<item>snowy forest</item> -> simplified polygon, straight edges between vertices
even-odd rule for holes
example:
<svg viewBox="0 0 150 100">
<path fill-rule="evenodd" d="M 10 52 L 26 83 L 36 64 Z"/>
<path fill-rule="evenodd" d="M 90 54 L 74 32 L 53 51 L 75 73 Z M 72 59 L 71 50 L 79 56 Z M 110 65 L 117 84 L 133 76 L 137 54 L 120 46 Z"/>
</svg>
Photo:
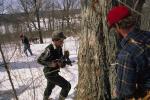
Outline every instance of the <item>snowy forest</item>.
<svg viewBox="0 0 150 100">
<path fill-rule="evenodd" d="M 0 0 L 0 77 L 0 100 L 43 100 L 44 94 L 45 89 L 47 85 L 47 80 L 44 75 L 43 70 L 44 66 L 38 63 L 38 59 L 41 54 L 49 44 L 53 43 L 53 33 L 59 32 L 63 32 L 67 38 L 63 42 L 62 52 L 69 51 L 69 59 L 71 60 L 71 64 L 61 68 L 59 74 L 64 78 L 71 84 L 71 88 L 68 95 L 65 99 L 60 99 L 59 96 L 62 88 L 57 85 L 54 88 L 48 100 L 119 100 L 115 98 L 114 92 L 116 84 L 116 59 L 117 55 L 120 50 L 118 46 L 120 40 L 113 29 L 110 30 L 107 24 L 107 19 L 106 17 L 110 9 L 118 5 L 123 5 L 129 8 L 132 12 L 136 13 L 137 27 L 141 29 L 146 31 L 150 31 L 150 0 Z M 24 46 L 21 39 L 22 35 L 27 37 L 29 41 L 30 47 L 33 54 L 30 55 L 30 52 L 24 53 Z M 142 99 L 145 100 L 150 100 L 150 99 Z"/>
</svg>

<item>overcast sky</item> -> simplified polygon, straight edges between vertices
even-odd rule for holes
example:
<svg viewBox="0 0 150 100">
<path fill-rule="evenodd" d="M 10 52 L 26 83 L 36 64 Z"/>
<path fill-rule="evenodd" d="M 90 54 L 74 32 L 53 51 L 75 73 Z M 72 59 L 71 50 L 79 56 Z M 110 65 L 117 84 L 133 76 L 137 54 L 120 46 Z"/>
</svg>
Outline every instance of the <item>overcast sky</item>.
<svg viewBox="0 0 150 100">
<path fill-rule="evenodd" d="M 5 13 L 9 13 L 7 12 L 8 8 L 10 11 L 12 8 L 17 9 L 18 4 L 16 0 L 0 0 L 0 12 L 1 14 Z"/>
</svg>

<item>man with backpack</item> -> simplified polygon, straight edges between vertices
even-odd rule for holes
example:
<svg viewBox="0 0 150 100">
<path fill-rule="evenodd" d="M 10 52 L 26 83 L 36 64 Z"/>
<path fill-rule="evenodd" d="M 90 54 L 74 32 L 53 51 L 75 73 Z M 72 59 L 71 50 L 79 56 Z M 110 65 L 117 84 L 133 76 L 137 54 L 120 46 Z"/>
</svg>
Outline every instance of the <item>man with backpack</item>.
<svg viewBox="0 0 150 100">
<path fill-rule="evenodd" d="M 58 74 L 58 73 L 60 69 L 61 68 L 65 67 L 66 63 L 60 59 L 64 58 L 63 57 L 62 48 L 64 42 L 64 38 L 65 39 L 67 38 L 65 37 L 63 32 L 56 32 L 58 33 L 53 33 L 52 35 L 52 39 L 53 43 L 47 46 L 44 52 L 42 53 L 38 59 L 38 63 L 44 65 L 44 74 L 47 80 L 47 86 L 44 92 L 44 96 L 43 100 L 50 100 L 48 99 L 51 94 L 52 91 L 55 86 L 56 85 L 60 86 L 62 89 L 59 96 L 59 100 L 65 100 L 65 99 L 68 95 L 69 92 L 71 88 L 71 84 L 68 81 Z"/>
<path fill-rule="evenodd" d="M 107 19 L 108 24 L 109 28 L 114 28 L 117 34 L 121 37 L 122 37 L 121 46 L 122 48 L 119 53 L 117 57 L 117 64 L 116 68 L 117 70 L 116 89 L 115 93 L 118 100 L 150 100 L 150 46 L 150 32 L 142 31 L 141 30 L 136 28 L 136 18 L 126 6 L 120 5 L 115 7 L 114 7 L 108 12 Z"/>
</svg>

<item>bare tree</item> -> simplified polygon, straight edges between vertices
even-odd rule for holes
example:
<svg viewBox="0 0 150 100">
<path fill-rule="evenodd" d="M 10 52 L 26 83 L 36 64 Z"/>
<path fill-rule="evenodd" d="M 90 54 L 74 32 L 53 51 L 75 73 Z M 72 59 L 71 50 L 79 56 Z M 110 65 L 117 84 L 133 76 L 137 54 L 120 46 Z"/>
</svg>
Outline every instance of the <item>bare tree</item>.
<svg viewBox="0 0 150 100">
<path fill-rule="evenodd" d="M 40 14 L 39 16 L 40 12 L 40 9 L 42 0 L 34 0 L 35 14 L 37 19 L 38 25 L 38 30 L 40 39 L 40 43 L 43 43 L 42 33 L 40 23 Z"/>
<path fill-rule="evenodd" d="M 24 12 L 25 12 L 26 16 L 27 27 L 28 27 L 30 32 L 31 32 L 30 23 L 32 23 L 35 29 L 37 29 L 39 34 L 40 42 L 41 43 L 43 43 L 42 33 L 40 23 L 40 9 L 42 5 L 42 1 L 44 0 L 19 0 Z M 38 25 L 38 28 L 35 23 L 35 19 L 36 17 L 36 21 Z"/>
<path fill-rule="evenodd" d="M 44 0 L 43 6 L 42 10 L 43 9 L 44 12 L 45 10 L 46 14 L 45 13 L 47 20 L 48 18 L 48 24 L 47 22 L 48 26 L 47 28 L 49 29 L 47 30 L 52 30 L 52 23 L 54 23 L 54 19 L 52 22 L 52 17 L 54 14 L 52 11 L 51 13 L 52 9 L 53 7 L 54 9 L 53 5 L 53 1 L 51 0 Z"/>
<path fill-rule="evenodd" d="M 70 20 L 71 14 L 74 8 L 75 9 L 79 9 L 80 8 L 80 4 L 79 0 L 58 0 L 58 2 L 57 3 L 59 8 L 63 11 L 62 14 L 62 30 L 64 30 L 64 24 L 65 20 L 67 23 L 67 27 L 69 30 L 70 26 Z"/>
<path fill-rule="evenodd" d="M 18 100 L 17 94 L 15 88 L 11 77 L 9 68 L 7 62 L 6 62 L 4 54 L 2 50 L 2 46 L 0 42 L 0 53 L 1 53 L 4 64 L 6 70 L 9 78 L 9 80 L 11 84 L 14 94 L 14 95 L 16 99 L 17 100 Z"/>
<path fill-rule="evenodd" d="M 19 0 L 18 2 L 21 7 L 19 8 L 23 8 L 22 9 L 26 15 L 25 17 L 24 15 L 26 23 L 30 33 L 33 32 L 31 30 L 30 23 L 32 23 L 32 24 L 36 30 L 37 28 L 37 27 L 34 20 L 33 7 L 33 3 L 31 1 L 27 0 Z"/>
</svg>

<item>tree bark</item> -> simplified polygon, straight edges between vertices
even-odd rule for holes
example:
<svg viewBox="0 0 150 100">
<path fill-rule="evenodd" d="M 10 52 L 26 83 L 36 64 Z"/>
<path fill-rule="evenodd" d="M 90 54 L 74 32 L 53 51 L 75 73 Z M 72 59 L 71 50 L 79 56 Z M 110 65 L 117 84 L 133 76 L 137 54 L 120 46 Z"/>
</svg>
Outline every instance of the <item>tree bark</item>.
<svg viewBox="0 0 150 100">
<path fill-rule="evenodd" d="M 106 16 L 106 0 L 82 0 L 81 4 L 82 6 L 82 31 L 80 35 L 80 44 L 78 56 L 79 58 L 78 64 L 79 68 L 79 80 L 77 88 L 77 100 L 111 100 L 110 89 L 109 75 L 108 64 L 106 54 L 107 56 L 105 41 L 105 37 L 103 33 L 106 32 L 108 33 L 105 17 L 102 16 Z M 100 11 L 103 10 L 103 13 Z"/>
<path fill-rule="evenodd" d="M 82 10 L 82 31 L 80 35 L 80 44 L 78 56 L 79 58 L 78 64 L 79 68 L 79 80 L 77 90 L 77 99 L 80 100 L 111 100 L 113 90 L 115 89 L 115 77 L 116 77 L 115 73 L 115 69 L 114 65 L 115 65 L 116 54 L 118 50 L 117 45 L 118 40 L 117 39 L 113 31 L 108 32 L 106 17 L 108 9 L 111 9 L 110 4 L 115 3 L 112 5 L 116 5 L 116 1 L 121 1 L 118 3 L 122 3 L 132 8 L 132 12 L 134 10 L 138 10 L 140 13 L 141 7 L 141 5 L 136 7 L 140 2 L 137 0 L 137 2 L 135 6 L 134 2 L 135 0 L 128 0 L 130 1 L 122 0 L 114 0 L 110 2 L 109 0 L 81 0 Z M 112 81 L 110 83 L 109 79 L 110 80 Z"/>
</svg>

